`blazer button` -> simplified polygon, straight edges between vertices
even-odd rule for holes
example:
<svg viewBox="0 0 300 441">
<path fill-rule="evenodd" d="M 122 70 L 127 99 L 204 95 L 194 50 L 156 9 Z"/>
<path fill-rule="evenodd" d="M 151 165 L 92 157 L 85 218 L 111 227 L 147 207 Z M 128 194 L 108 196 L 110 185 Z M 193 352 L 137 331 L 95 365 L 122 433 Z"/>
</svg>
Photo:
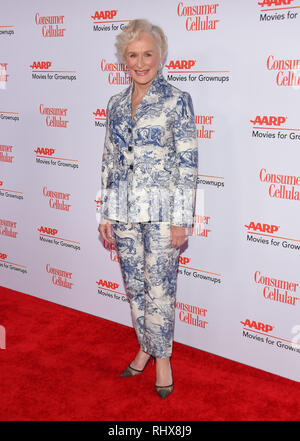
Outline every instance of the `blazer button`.
<svg viewBox="0 0 300 441">
<path fill-rule="evenodd" d="M 133 170 L 133 164 L 130 164 L 129 168 L 132 170 Z"/>
<path fill-rule="evenodd" d="M 132 151 L 132 147 L 130 146 L 128 146 L 128 151 Z"/>
</svg>

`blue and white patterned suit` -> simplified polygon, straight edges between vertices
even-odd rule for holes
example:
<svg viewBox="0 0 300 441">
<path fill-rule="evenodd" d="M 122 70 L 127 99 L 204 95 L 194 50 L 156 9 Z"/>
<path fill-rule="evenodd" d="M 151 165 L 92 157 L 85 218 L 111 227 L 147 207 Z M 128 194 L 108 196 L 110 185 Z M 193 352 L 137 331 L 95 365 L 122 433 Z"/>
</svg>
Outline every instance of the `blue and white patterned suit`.
<svg viewBox="0 0 300 441">
<path fill-rule="evenodd" d="M 191 228 L 193 224 L 198 163 L 198 149 L 192 101 L 189 93 L 181 91 L 167 82 L 159 71 L 137 109 L 133 121 L 131 115 L 131 99 L 133 84 L 110 99 L 107 108 L 107 124 L 102 164 L 101 189 L 101 221 L 111 220 L 113 227 L 113 231 L 127 292 L 129 296 L 134 327 L 141 347 L 145 351 L 158 358 L 169 357 L 172 352 L 174 325 L 175 296 L 179 249 L 171 247 L 170 226 L 175 225 Z"/>
</svg>

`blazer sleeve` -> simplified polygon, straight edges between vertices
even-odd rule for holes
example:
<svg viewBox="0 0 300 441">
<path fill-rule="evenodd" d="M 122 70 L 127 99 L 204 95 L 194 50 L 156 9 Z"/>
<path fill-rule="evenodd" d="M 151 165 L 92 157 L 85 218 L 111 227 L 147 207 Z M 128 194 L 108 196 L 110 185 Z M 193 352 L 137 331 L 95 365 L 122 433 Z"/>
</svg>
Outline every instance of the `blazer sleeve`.
<svg viewBox="0 0 300 441">
<path fill-rule="evenodd" d="M 107 106 L 106 119 L 106 129 L 104 141 L 104 144 L 101 167 L 101 183 L 100 212 L 99 223 L 105 222 L 108 218 L 107 217 L 107 208 L 109 197 L 109 193 L 113 177 L 113 168 L 114 160 L 113 143 L 111 142 L 110 129 L 110 119 L 111 99 L 110 99 Z"/>
<path fill-rule="evenodd" d="M 187 92 L 183 92 L 181 96 L 178 98 L 176 107 L 173 137 L 176 151 L 176 163 L 178 171 L 174 192 L 174 203 L 172 207 L 171 218 L 171 224 L 185 227 L 192 228 L 195 210 L 198 162 L 198 146 L 193 105 L 191 97 Z"/>
</svg>

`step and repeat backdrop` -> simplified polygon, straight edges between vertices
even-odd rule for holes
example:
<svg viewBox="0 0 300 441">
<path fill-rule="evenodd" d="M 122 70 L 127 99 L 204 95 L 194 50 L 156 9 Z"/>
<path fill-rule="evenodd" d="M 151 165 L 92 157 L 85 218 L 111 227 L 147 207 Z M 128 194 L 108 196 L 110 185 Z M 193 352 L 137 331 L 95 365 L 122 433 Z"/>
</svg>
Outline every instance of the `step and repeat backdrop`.
<svg viewBox="0 0 300 441">
<path fill-rule="evenodd" d="M 0 285 L 132 327 L 128 300 L 114 246 L 102 242 L 98 229 L 99 190 L 107 104 L 110 97 L 127 87 L 131 80 L 125 65 L 118 60 L 114 44 L 116 36 L 131 19 L 145 18 L 162 27 L 168 38 L 169 47 L 163 70 L 165 78 L 172 84 L 190 93 L 194 104 L 199 150 L 198 193 L 193 234 L 181 251 L 176 302 L 175 341 L 297 381 L 300 377 L 300 277 L 299 273 L 300 251 L 300 121 L 299 114 L 300 92 L 300 0 L 163 0 L 88 0 L 82 1 L 54 0 L 50 3 L 34 0 L 24 2 L 13 0 L 2 3 L 0 21 Z"/>
</svg>

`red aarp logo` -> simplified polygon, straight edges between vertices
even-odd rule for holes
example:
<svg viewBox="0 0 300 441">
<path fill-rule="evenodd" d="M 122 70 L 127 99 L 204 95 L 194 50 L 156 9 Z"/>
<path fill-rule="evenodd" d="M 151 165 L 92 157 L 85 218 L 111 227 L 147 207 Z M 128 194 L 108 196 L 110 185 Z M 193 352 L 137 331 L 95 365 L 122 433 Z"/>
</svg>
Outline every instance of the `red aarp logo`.
<svg viewBox="0 0 300 441">
<path fill-rule="evenodd" d="M 249 224 L 244 226 L 249 230 L 258 231 L 262 233 L 266 233 L 265 232 L 273 234 L 273 233 L 278 231 L 280 227 L 277 225 L 270 224 L 257 222 L 258 223 L 256 223 L 252 221 Z"/>
<path fill-rule="evenodd" d="M 47 70 L 52 64 L 52 62 L 48 61 L 34 61 L 30 67 L 30 68 L 35 69 L 43 69 Z"/>
<path fill-rule="evenodd" d="M 258 322 L 254 320 L 251 320 L 247 318 L 243 323 L 243 321 L 239 322 L 245 326 L 245 327 L 256 330 L 257 331 L 262 331 L 267 333 L 273 330 L 274 328 L 275 327 L 269 324 L 266 324 L 262 322 Z"/>
<path fill-rule="evenodd" d="M 116 10 L 107 10 L 103 11 L 95 11 L 94 15 L 90 17 L 94 20 L 112 20 L 116 15 L 118 11 Z"/>
<path fill-rule="evenodd" d="M 116 289 L 119 287 L 119 284 L 109 281 L 100 279 L 98 282 L 96 282 L 98 285 L 103 287 L 106 288 L 115 290 Z"/>
<path fill-rule="evenodd" d="M 189 70 L 195 65 L 196 61 L 197 60 L 187 60 L 181 59 L 183 60 L 171 60 L 168 65 L 165 66 L 169 69 L 176 69 L 185 70 L 183 69 Z"/>
<path fill-rule="evenodd" d="M 35 153 L 39 155 L 52 156 L 54 154 L 55 150 L 56 149 L 50 148 L 37 147 L 36 150 L 34 150 Z"/>
<path fill-rule="evenodd" d="M 273 6 L 277 6 L 290 5 L 293 0 L 265 0 L 258 2 L 258 5 L 262 7 L 266 6 L 270 7 Z"/>
<path fill-rule="evenodd" d="M 58 232 L 58 230 L 50 227 L 41 226 L 38 230 L 40 233 L 49 234 L 47 235 L 55 236 Z"/>
<path fill-rule="evenodd" d="M 257 124 L 261 126 L 263 125 L 268 126 L 275 126 L 277 127 L 282 125 L 286 121 L 287 117 L 281 116 L 263 116 L 257 115 L 255 119 L 249 121 L 255 125 L 257 125 Z"/>
</svg>

